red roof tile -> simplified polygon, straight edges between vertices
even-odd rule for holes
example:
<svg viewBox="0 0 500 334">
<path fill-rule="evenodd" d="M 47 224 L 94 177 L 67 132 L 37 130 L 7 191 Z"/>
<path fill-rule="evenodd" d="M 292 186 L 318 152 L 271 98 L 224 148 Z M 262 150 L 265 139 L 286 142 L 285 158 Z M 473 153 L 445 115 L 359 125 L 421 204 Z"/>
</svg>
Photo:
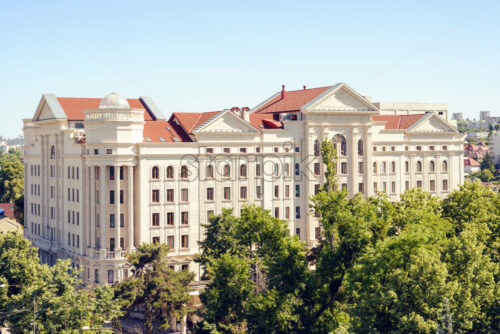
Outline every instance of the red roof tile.
<svg viewBox="0 0 500 334">
<path fill-rule="evenodd" d="M 102 98 L 78 98 L 58 97 L 59 104 L 60 104 L 66 115 L 68 120 L 75 121 L 79 120 L 84 121 L 84 110 L 89 109 L 97 109 Z M 139 99 L 127 99 L 128 102 L 131 108 L 138 109 L 144 109 L 145 111 L 144 118 L 145 116 L 145 121 L 152 121 L 153 119 L 143 104 Z"/>
<path fill-rule="evenodd" d="M 145 122 L 144 127 L 143 134 L 144 138 L 144 142 L 192 142 L 191 138 L 187 135 L 183 129 L 172 121 L 152 121 L 150 122 Z M 146 137 L 150 139 L 146 141 Z M 173 139 L 177 137 L 177 140 Z"/>
<path fill-rule="evenodd" d="M 385 121 L 385 129 L 407 129 L 423 117 L 426 114 L 415 114 L 413 115 L 373 115 L 372 118 L 373 121 Z"/>
<path fill-rule="evenodd" d="M 170 119 L 172 122 L 175 117 L 178 121 L 182 127 L 188 134 L 192 134 L 192 131 L 205 122 L 220 112 L 218 111 L 212 111 L 214 112 L 194 113 L 173 113 Z"/>
<path fill-rule="evenodd" d="M 284 98 L 281 97 L 281 93 L 274 98 L 269 101 L 254 112 L 258 113 L 277 113 L 284 112 L 299 111 L 301 107 L 305 105 L 314 99 L 327 90 L 331 88 L 331 86 L 327 86 L 329 87 L 324 87 L 298 90 L 294 91 L 286 91 Z"/>
<path fill-rule="evenodd" d="M 480 163 L 476 160 L 472 158 L 468 157 L 470 158 L 464 159 L 464 165 L 467 166 L 476 167 L 480 167 Z"/>
<path fill-rule="evenodd" d="M 14 214 L 14 204 L 12 203 L 0 203 L 0 209 L 4 210 L 3 216 L 11 218 L 13 218 Z"/>
</svg>

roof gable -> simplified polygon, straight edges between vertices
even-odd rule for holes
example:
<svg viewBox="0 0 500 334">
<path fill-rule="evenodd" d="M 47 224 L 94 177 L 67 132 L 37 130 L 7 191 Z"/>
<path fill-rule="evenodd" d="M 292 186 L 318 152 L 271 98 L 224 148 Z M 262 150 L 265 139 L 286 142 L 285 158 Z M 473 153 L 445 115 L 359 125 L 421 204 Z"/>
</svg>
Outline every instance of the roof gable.
<svg viewBox="0 0 500 334">
<path fill-rule="evenodd" d="M 197 134 L 202 133 L 204 134 L 209 133 L 245 133 L 260 132 L 248 122 L 244 120 L 240 117 L 229 110 L 225 110 L 220 112 L 213 117 L 209 119 L 204 123 L 198 126 L 198 127 L 192 131 Z"/>
<path fill-rule="evenodd" d="M 173 113 L 169 120 L 173 121 L 177 121 L 181 127 L 187 132 L 185 133 L 192 134 L 192 131 L 205 122 L 219 113 L 219 111 L 212 111 L 214 112 L 194 113 Z"/>
<path fill-rule="evenodd" d="M 38 121 L 52 119 L 65 119 L 67 118 L 62 108 L 54 94 L 43 94 L 33 118 L 34 121 Z"/>
<path fill-rule="evenodd" d="M 372 118 L 373 121 L 381 121 L 385 122 L 385 129 L 394 130 L 407 129 L 411 126 L 421 118 L 425 116 L 425 114 L 415 114 L 413 115 L 373 115 Z"/>
<path fill-rule="evenodd" d="M 433 113 L 428 113 L 408 128 L 408 131 L 413 133 L 418 132 L 438 132 L 457 133 L 458 131 L 441 117 Z"/>
<path fill-rule="evenodd" d="M 262 103 L 252 109 L 250 112 L 261 113 L 275 113 L 299 111 L 305 105 L 316 98 L 324 92 L 331 88 L 329 85 L 328 87 L 324 87 L 291 91 L 284 91 L 284 98 L 280 92 L 275 94 Z"/>
<path fill-rule="evenodd" d="M 339 83 L 329 89 L 313 100 L 301 108 L 303 112 L 318 111 L 337 111 L 343 112 L 347 111 L 352 112 L 377 112 L 378 108 L 366 99 L 344 83 Z"/>
</svg>

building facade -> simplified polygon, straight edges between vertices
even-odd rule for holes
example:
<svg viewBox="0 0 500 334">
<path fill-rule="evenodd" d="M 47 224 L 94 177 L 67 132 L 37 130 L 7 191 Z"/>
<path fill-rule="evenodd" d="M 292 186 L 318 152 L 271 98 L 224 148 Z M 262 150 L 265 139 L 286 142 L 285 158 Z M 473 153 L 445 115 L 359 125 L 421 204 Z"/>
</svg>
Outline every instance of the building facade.
<svg viewBox="0 0 500 334">
<path fill-rule="evenodd" d="M 449 122 L 447 106 L 443 104 L 411 103 L 373 103 L 343 83 L 327 87 L 289 91 L 284 88 L 252 109 L 235 107 L 219 111 L 200 113 L 174 113 L 167 119 L 150 98 L 125 99 L 114 92 L 103 99 L 59 98 L 51 94 L 43 95 L 33 119 L 24 119 L 25 207 L 25 234 L 40 250 L 42 261 L 52 264 L 58 258 L 70 258 L 88 284 L 112 283 L 129 275 L 124 256 L 141 243 L 163 242 L 170 246 L 170 264 L 177 270 L 190 270 L 201 276 L 200 268 L 193 260 L 209 217 L 231 207 L 237 215 L 246 203 L 254 203 L 289 223 L 290 233 L 313 246 L 321 232 L 319 221 L 310 213 L 309 199 L 323 185 L 325 168 L 320 158 L 320 143 L 324 140 L 334 141 L 338 154 L 338 184 L 351 195 L 360 192 L 368 197 L 382 190 L 394 201 L 407 189 L 420 187 L 439 197 L 444 197 L 464 181 L 463 147 L 464 139 Z"/>
</svg>

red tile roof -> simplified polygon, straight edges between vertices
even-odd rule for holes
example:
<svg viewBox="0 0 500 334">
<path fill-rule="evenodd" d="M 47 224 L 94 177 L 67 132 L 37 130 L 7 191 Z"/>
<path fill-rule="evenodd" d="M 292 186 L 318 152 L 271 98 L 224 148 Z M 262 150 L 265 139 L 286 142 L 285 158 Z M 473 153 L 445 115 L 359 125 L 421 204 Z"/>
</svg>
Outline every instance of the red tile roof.
<svg viewBox="0 0 500 334">
<path fill-rule="evenodd" d="M 464 159 L 464 165 L 467 166 L 476 167 L 480 167 L 480 163 L 476 160 L 472 158 L 469 157 L 469 158 Z"/>
<path fill-rule="evenodd" d="M 150 122 L 145 122 L 143 132 L 144 142 L 191 142 L 191 139 L 181 127 L 176 124 L 172 121 L 152 121 Z M 150 139 L 146 141 L 146 137 Z M 159 139 L 163 138 L 164 140 Z"/>
<path fill-rule="evenodd" d="M 373 115 L 372 118 L 373 121 L 385 121 L 385 129 L 407 129 L 423 117 L 426 114 L 415 114 L 413 115 Z"/>
<path fill-rule="evenodd" d="M 80 98 L 58 97 L 58 100 L 67 117 L 67 119 L 73 121 L 84 120 L 84 110 L 89 109 L 97 109 L 102 98 Z M 139 99 L 127 99 L 128 102 L 131 108 L 138 109 L 144 109 L 145 111 L 144 117 L 146 121 L 152 121 L 153 119 L 143 104 Z"/>
<path fill-rule="evenodd" d="M 214 112 L 194 113 L 173 113 L 171 117 L 170 116 L 170 121 L 173 121 L 174 118 L 178 120 L 178 121 L 182 127 L 188 134 L 192 134 L 192 131 L 205 122 L 216 115 L 220 111 L 212 111 Z"/>
<path fill-rule="evenodd" d="M 327 90 L 331 88 L 331 86 L 327 86 L 329 87 L 324 87 L 298 90 L 294 91 L 286 91 L 283 99 L 280 93 L 275 97 L 260 107 L 254 112 L 258 113 L 275 113 L 286 112 L 299 111 L 301 107 L 305 105 L 323 93 Z"/>
<path fill-rule="evenodd" d="M 3 216 L 11 218 L 13 218 L 14 214 L 14 204 L 12 203 L 0 203 L 0 209 L 4 210 Z"/>
</svg>

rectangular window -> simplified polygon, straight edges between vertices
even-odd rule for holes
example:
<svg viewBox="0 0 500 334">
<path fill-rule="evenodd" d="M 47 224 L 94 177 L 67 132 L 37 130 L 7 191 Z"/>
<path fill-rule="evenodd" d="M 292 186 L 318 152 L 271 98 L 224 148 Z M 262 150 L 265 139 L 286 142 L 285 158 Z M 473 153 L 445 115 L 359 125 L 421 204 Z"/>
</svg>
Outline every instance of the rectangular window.
<svg viewBox="0 0 500 334">
<path fill-rule="evenodd" d="M 181 212 L 181 224 L 186 225 L 190 224 L 189 223 L 189 219 L 188 212 Z"/>
<path fill-rule="evenodd" d="M 418 188 L 422 188 L 422 181 L 420 180 L 417 181 L 417 186 Z"/>
<path fill-rule="evenodd" d="M 320 184 L 315 184 L 314 187 L 314 191 L 315 195 L 319 193 L 320 189 Z"/>
<path fill-rule="evenodd" d="M 79 235 L 75 236 L 77 237 L 76 242 L 77 240 L 76 244 L 76 247 L 79 248 Z"/>
<path fill-rule="evenodd" d="M 119 169 L 120 176 L 119 174 L 120 180 L 122 180 L 124 179 L 124 168 L 122 165 Z M 78 172 L 78 168 L 77 171 Z M 78 175 L 78 173 L 76 174 Z"/>
<path fill-rule="evenodd" d="M 296 212 L 295 217 L 298 219 L 300 219 L 300 214 L 301 216 L 300 210 L 300 206 L 296 206 Z"/>
<path fill-rule="evenodd" d="M 240 152 L 242 153 L 246 153 L 247 151 L 247 149 L 245 148 L 240 148 Z"/>
<path fill-rule="evenodd" d="M 378 184 L 379 183 L 375 182 L 373 184 L 373 189 L 375 193 L 378 191 Z"/>
<path fill-rule="evenodd" d="M 152 239 L 152 243 L 156 245 L 160 243 L 160 237 L 153 237 Z"/>
<path fill-rule="evenodd" d="M 112 154 L 112 149 L 108 148 L 107 150 L 106 148 L 106 154 Z"/>
<path fill-rule="evenodd" d="M 123 204 L 124 202 L 124 191 L 122 190 L 120 190 L 120 203 Z"/>
<path fill-rule="evenodd" d="M 187 235 L 182 235 L 181 238 L 181 247 L 184 248 L 189 248 L 189 236 Z"/>
<path fill-rule="evenodd" d="M 175 249 L 175 247 L 174 236 L 167 236 L 167 244 L 171 250 Z"/>
<path fill-rule="evenodd" d="M 275 198 L 279 198 L 279 187 L 280 186 L 276 185 L 274 187 L 274 196 Z"/>
<path fill-rule="evenodd" d="M 174 224 L 174 212 L 168 212 L 167 215 L 167 225 L 169 225 L 173 226 Z"/>
<path fill-rule="evenodd" d="M 241 187 L 240 188 L 240 198 L 243 199 L 247 199 L 247 187 L 245 186 Z"/>
<path fill-rule="evenodd" d="M 256 176 L 259 177 L 261 176 L 261 166 L 262 165 L 258 164 L 256 166 Z"/>
<path fill-rule="evenodd" d="M 321 239 L 321 229 L 320 227 L 316 227 L 315 230 L 315 239 L 317 240 Z"/>
<path fill-rule="evenodd" d="M 213 148 L 206 148 L 206 153 L 211 153 L 209 154 L 213 153 Z"/>
<path fill-rule="evenodd" d="M 358 192 L 362 193 L 363 195 L 364 193 L 364 184 L 362 183 L 358 183 Z"/>
<path fill-rule="evenodd" d="M 295 188 L 295 197 L 300 197 L 300 185 L 296 185 Z"/>
<path fill-rule="evenodd" d="M 115 250 L 115 240 L 114 238 L 110 238 L 110 250 L 113 251 Z"/>
<path fill-rule="evenodd" d="M 275 207 L 274 212 L 274 216 L 275 218 L 279 218 L 279 207 Z"/>
<path fill-rule="evenodd" d="M 392 193 L 396 193 L 396 183 L 397 182 L 393 181 L 391 183 L 391 189 Z"/>
<path fill-rule="evenodd" d="M 187 202 L 189 200 L 188 197 L 188 190 L 187 188 L 183 188 L 182 190 L 181 188 L 181 201 Z"/>
<path fill-rule="evenodd" d="M 169 202 L 174 202 L 174 190 L 172 189 L 167 189 L 167 196 L 166 201 Z"/>
<path fill-rule="evenodd" d="M 230 200 L 231 198 L 231 188 L 229 187 L 224 187 L 223 192 L 224 200 Z"/>
<path fill-rule="evenodd" d="M 442 186 L 443 190 L 444 191 L 448 191 L 448 180 L 443 180 L 442 182 L 443 188 Z"/>
<path fill-rule="evenodd" d="M 159 202 L 159 189 L 153 189 L 152 192 L 152 202 L 157 203 Z"/>
<path fill-rule="evenodd" d="M 122 236 L 120 239 L 120 248 L 122 249 L 126 248 L 124 246 L 124 239 Z"/>
<path fill-rule="evenodd" d="M 120 214 L 120 227 L 123 228 L 124 226 L 124 214 Z"/>
<path fill-rule="evenodd" d="M 341 165 L 341 174 L 347 174 L 347 164 L 346 162 L 342 162 Z"/>
<path fill-rule="evenodd" d="M 285 185 L 285 198 L 289 198 L 290 196 L 290 187 L 289 185 Z"/>
<path fill-rule="evenodd" d="M 226 153 L 230 153 L 230 148 L 223 148 L 223 152 Z"/>
<path fill-rule="evenodd" d="M 109 216 L 110 228 L 114 228 L 115 226 L 115 216 L 114 214 L 110 214 Z"/>
<path fill-rule="evenodd" d="M 95 269 L 94 275 L 95 283 L 99 283 L 99 270 L 97 269 Z"/>
<path fill-rule="evenodd" d="M 435 191 L 435 180 L 430 180 L 430 191 Z"/>
<path fill-rule="evenodd" d="M 160 221 L 159 217 L 160 219 L 159 213 L 153 213 L 152 216 L 152 226 L 158 226 L 160 225 Z"/>
<path fill-rule="evenodd" d="M 114 166 L 110 166 L 109 169 L 109 180 L 114 180 L 115 173 L 115 169 Z"/>
<path fill-rule="evenodd" d="M 405 181 L 405 190 L 409 190 L 410 186 L 409 181 Z"/>
<path fill-rule="evenodd" d="M 362 174 L 364 173 L 364 163 L 362 162 L 358 162 L 358 171 L 361 175 Z"/>
<path fill-rule="evenodd" d="M 407 161 L 405 161 L 405 172 L 408 173 L 409 171 L 409 162 Z"/>
<path fill-rule="evenodd" d="M 207 200 L 211 200 L 210 201 L 214 200 L 214 188 L 210 187 L 211 188 L 207 188 Z"/>
<path fill-rule="evenodd" d="M 262 195 L 261 186 L 256 186 L 256 196 L 258 199 L 262 198 Z"/>
<path fill-rule="evenodd" d="M 301 238 L 301 229 L 300 228 L 296 228 L 296 235 L 299 237 L 299 241 Z"/>
<path fill-rule="evenodd" d="M 314 174 L 316 175 L 320 175 L 320 163 L 314 163 Z"/>
<path fill-rule="evenodd" d="M 114 283 L 114 270 L 108 270 L 108 283 L 110 284 Z"/>
<path fill-rule="evenodd" d="M 383 182 L 382 187 L 382 191 L 385 193 L 387 193 L 387 183 L 385 182 Z"/>
<path fill-rule="evenodd" d="M 288 207 L 285 207 L 285 219 L 290 219 L 290 207 L 286 206 Z"/>
<path fill-rule="evenodd" d="M 109 204 L 114 204 L 115 202 L 115 195 L 114 197 L 115 193 L 114 190 L 110 190 L 109 193 Z"/>
</svg>

